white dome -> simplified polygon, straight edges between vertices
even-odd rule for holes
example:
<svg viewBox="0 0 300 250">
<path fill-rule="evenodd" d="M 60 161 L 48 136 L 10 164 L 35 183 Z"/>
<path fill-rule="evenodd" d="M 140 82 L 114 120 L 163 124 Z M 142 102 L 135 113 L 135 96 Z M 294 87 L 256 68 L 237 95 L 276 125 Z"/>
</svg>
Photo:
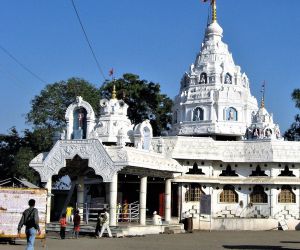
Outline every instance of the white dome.
<svg viewBox="0 0 300 250">
<path fill-rule="evenodd" d="M 209 36 L 215 35 L 218 36 L 222 36 L 223 32 L 223 30 L 220 25 L 216 22 L 212 22 L 211 25 L 210 23 L 206 29 L 206 35 Z"/>
</svg>

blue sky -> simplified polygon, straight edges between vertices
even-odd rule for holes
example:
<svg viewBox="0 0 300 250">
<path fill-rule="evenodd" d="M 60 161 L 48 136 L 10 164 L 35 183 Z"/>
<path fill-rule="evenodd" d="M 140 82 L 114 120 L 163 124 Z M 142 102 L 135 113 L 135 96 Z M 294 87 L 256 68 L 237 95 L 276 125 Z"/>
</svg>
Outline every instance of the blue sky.
<svg viewBox="0 0 300 250">
<path fill-rule="evenodd" d="M 104 73 L 108 74 L 110 68 L 114 67 L 116 78 L 127 72 L 138 74 L 141 78 L 161 84 L 162 92 L 173 98 L 178 93 L 180 80 L 183 74 L 194 61 L 204 35 L 209 5 L 197 0 L 154 0 L 150 1 L 140 0 L 74 0 L 90 40 Z M 252 94 L 260 101 L 262 80 L 266 80 L 266 107 L 274 116 L 275 122 L 279 123 L 282 133 L 289 127 L 298 111 L 294 106 L 290 96 L 293 89 L 300 88 L 300 29 L 299 0 L 284 1 L 280 0 L 217 0 L 218 21 L 224 30 L 223 41 L 227 43 L 235 61 L 249 77 Z M 0 0 L 0 45 L 41 78 L 48 83 L 67 79 L 74 76 L 83 78 L 98 86 L 102 84 L 103 80 L 92 57 L 77 20 L 70 0 L 25 0 Z M 23 69 L 0 49 L 0 114 L 1 118 L 0 133 L 7 133 L 10 127 L 15 126 L 21 131 L 29 127 L 25 125 L 25 115 L 30 109 L 30 101 L 45 87 L 45 83 L 35 78 Z"/>
</svg>

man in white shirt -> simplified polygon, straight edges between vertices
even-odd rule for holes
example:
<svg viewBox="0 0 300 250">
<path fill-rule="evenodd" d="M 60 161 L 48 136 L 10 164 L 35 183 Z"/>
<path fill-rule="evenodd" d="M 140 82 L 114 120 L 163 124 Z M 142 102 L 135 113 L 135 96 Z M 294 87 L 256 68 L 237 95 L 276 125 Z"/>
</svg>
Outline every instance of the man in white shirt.
<svg viewBox="0 0 300 250">
<path fill-rule="evenodd" d="M 112 235 L 109 225 L 109 213 L 105 210 L 107 209 L 103 209 L 102 218 L 102 224 L 101 231 L 99 237 L 102 237 L 103 234 L 105 229 L 107 229 L 108 234 L 111 239 Z"/>
<path fill-rule="evenodd" d="M 161 218 L 160 214 L 159 216 L 155 210 L 153 213 L 153 225 L 161 225 L 162 223 Z"/>
</svg>

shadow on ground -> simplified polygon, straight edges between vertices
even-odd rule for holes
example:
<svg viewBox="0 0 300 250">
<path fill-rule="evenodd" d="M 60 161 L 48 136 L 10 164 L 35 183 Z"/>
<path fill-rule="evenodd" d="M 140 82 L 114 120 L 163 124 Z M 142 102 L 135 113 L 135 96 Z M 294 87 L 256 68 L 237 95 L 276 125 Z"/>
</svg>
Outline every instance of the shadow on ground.
<svg viewBox="0 0 300 250">
<path fill-rule="evenodd" d="M 261 250 L 297 250 L 294 248 L 288 248 L 280 246 L 276 246 L 262 245 L 224 245 L 222 246 L 226 249 L 242 249 Z M 287 241 L 286 243 L 288 243 Z"/>
</svg>

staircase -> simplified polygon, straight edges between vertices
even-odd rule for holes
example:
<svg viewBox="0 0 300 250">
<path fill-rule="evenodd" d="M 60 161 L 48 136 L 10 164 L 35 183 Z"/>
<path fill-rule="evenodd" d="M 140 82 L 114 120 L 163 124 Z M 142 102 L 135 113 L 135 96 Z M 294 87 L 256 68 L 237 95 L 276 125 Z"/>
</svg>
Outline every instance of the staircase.
<svg viewBox="0 0 300 250">
<path fill-rule="evenodd" d="M 119 223 L 119 226 L 113 227 L 115 226 L 110 226 L 113 237 L 118 237 L 133 236 L 151 234 L 158 234 L 162 233 L 169 234 L 185 233 L 183 224 L 164 224 L 155 226 L 151 224 L 144 225 L 140 225 L 136 223 L 126 224 Z M 96 223 L 87 224 L 83 223 L 80 227 L 80 234 L 83 235 L 95 236 L 95 229 Z M 60 223 L 56 222 L 46 224 L 46 233 L 54 232 L 58 234 L 60 231 Z M 70 239 L 73 235 L 73 225 L 71 224 L 66 227 L 66 237 Z"/>
</svg>

